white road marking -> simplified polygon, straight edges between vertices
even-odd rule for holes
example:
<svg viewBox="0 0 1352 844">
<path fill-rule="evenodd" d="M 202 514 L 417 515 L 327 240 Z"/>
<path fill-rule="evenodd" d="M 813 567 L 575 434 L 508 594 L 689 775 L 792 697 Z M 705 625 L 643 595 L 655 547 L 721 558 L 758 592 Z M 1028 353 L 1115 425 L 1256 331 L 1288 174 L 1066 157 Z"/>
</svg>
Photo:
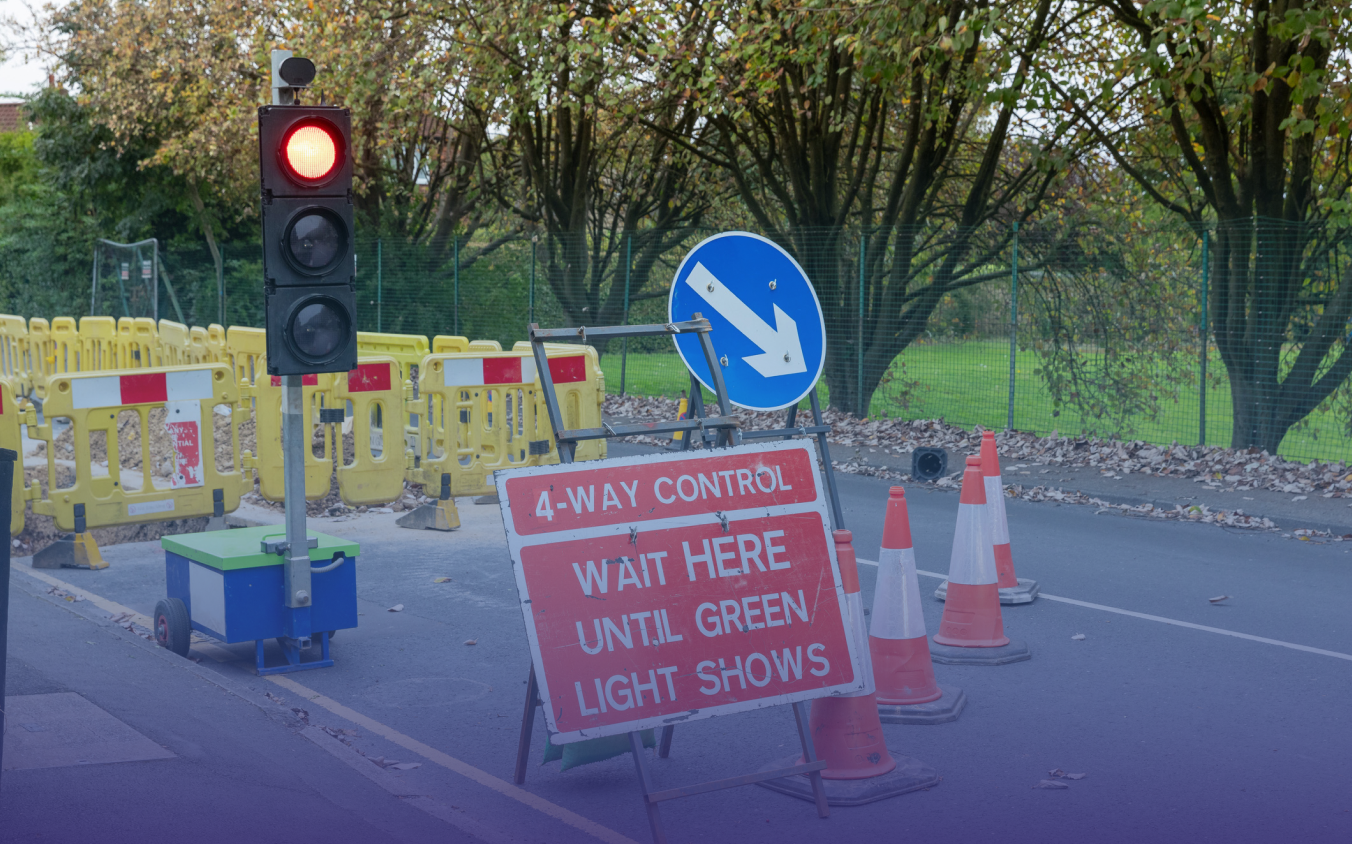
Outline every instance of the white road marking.
<svg viewBox="0 0 1352 844">
<path fill-rule="evenodd" d="M 1039 598 L 1151 621 L 1228 636 L 1344 660 L 1352 661 L 1352 654 L 1343 653 L 1239 632 L 1200 624 L 1073 599 L 1040 592 Z M 946 575 L 917 569 L 917 574 L 938 579 L 947 579 Z M 878 566 L 876 561 L 857 558 L 857 562 L 867 565 Z"/>
</svg>

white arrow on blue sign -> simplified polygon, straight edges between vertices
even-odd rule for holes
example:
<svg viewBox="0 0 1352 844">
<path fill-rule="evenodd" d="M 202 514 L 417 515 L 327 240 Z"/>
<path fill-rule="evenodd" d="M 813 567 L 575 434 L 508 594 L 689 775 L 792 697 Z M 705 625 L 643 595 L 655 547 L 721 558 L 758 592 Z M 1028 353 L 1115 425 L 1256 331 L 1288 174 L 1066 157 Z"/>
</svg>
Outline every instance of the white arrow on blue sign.
<svg viewBox="0 0 1352 844">
<path fill-rule="evenodd" d="M 766 238 L 746 232 L 724 232 L 702 241 L 689 252 L 676 272 L 669 299 L 669 319 L 674 322 L 688 320 L 698 312 L 710 321 L 713 346 L 723 363 L 723 376 L 730 400 L 743 408 L 774 411 L 797 403 L 815 387 L 824 365 L 826 341 L 822 311 L 814 290 L 803 269 L 785 250 Z M 676 335 L 676 348 L 688 368 L 704 387 L 713 390 L 710 374 L 696 334 Z"/>
</svg>

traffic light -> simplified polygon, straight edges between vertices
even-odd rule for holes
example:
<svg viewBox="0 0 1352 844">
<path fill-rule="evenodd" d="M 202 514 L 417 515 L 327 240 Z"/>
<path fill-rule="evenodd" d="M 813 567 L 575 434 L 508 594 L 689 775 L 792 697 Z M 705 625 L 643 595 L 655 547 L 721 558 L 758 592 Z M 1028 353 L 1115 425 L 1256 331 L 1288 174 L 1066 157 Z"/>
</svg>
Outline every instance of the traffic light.
<svg viewBox="0 0 1352 844">
<path fill-rule="evenodd" d="M 287 105 L 270 105 L 259 109 L 260 170 L 261 174 L 268 373 L 276 376 L 348 371 L 355 368 L 357 355 L 355 313 L 351 133 L 350 111 L 334 107 Z"/>
</svg>

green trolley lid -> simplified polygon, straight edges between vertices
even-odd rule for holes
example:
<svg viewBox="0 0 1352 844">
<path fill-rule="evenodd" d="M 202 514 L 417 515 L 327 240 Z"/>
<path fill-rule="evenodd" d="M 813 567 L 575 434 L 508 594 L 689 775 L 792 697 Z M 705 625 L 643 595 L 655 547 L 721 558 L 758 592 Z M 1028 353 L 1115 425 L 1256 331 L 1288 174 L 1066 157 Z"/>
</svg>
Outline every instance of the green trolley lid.
<svg viewBox="0 0 1352 844">
<path fill-rule="evenodd" d="M 195 562 L 220 570 L 231 570 L 283 564 L 284 558 L 279 555 L 265 553 L 260 549 L 263 539 L 285 537 L 285 528 L 282 524 L 256 527 L 221 530 L 162 537 L 161 544 L 163 549 L 180 555 Z M 318 547 L 309 550 L 310 559 L 315 562 L 328 562 L 340 551 L 348 557 L 357 557 L 360 552 L 359 543 L 312 531 L 308 534 L 318 539 Z"/>
</svg>

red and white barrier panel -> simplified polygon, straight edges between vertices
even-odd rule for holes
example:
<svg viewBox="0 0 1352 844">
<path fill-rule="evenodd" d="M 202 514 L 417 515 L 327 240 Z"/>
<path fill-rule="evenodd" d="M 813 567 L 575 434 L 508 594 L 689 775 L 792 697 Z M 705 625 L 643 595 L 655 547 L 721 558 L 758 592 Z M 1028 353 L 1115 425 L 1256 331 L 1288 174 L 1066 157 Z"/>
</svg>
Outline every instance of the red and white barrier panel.
<svg viewBox="0 0 1352 844">
<path fill-rule="evenodd" d="M 82 378 L 72 378 L 72 405 L 76 410 L 163 402 L 211 399 L 214 395 L 211 369 L 157 372 Z"/>
<path fill-rule="evenodd" d="M 538 375 L 533 357 L 524 355 L 512 357 L 450 358 L 443 360 L 444 385 L 450 387 L 473 386 L 486 386 L 533 383 Z M 586 381 L 586 355 L 570 355 L 549 358 L 550 373 L 555 385 Z"/>
</svg>

